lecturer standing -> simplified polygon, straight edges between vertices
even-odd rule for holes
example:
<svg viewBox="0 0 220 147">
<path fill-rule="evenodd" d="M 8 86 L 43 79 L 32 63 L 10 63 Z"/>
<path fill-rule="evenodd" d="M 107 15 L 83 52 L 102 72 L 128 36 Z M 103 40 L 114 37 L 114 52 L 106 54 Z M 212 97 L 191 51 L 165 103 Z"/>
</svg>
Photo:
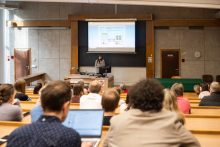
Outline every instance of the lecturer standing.
<svg viewBox="0 0 220 147">
<path fill-rule="evenodd" d="M 105 62 L 101 55 L 99 55 L 98 59 L 95 61 L 96 73 L 99 73 L 99 67 L 105 67 Z"/>
</svg>

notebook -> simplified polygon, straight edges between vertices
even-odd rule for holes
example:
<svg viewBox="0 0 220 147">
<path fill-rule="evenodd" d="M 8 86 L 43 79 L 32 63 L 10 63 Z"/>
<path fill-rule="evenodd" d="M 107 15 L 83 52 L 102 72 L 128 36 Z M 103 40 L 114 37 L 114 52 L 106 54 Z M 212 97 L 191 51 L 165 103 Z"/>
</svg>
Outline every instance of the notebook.
<svg viewBox="0 0 220 147">
<path fill-rule="evenodd" d="M 102 129 L 104 113 L 104 110 L 100 109 L 73 109 L 71 110 L 70 110 L 66 119 L 62 124 L 67 127 L 69 128 L 73 128 L 74 130 L 78 132 L 81 137 L 81 141 L 84 142 L 93 142 L 93 146 L 91 147 L 97 147 L 101 139 Z"/>
</svg>

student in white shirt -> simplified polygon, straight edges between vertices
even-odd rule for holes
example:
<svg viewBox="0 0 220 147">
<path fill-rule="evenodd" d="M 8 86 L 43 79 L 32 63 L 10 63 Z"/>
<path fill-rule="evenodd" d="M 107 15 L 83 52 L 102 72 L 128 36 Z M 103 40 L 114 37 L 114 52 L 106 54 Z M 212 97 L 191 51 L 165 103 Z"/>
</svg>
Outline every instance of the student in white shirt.
<svg viewBox="0 0 220 147">
<path fill-rule="evenodd" d="M 80 99 L 80 109 L 102 109 L 101 101 L 102 97 L 98 94 L 102 91 L 101 84 L 99 81 L 95 80 L 96 81 L 92 81 L 89 86 L 89 92 L 91 92 L 87 95 L 83 95 Z"/>
</svg>

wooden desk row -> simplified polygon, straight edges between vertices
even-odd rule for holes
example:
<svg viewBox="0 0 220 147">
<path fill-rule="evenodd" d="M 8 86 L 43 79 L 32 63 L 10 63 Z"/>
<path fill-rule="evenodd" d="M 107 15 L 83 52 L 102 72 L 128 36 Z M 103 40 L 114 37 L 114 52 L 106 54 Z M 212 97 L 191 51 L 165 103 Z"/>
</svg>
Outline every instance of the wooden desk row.
<svg viewBox="0 0 220 147">
<path fill-rule="evenodd" d="M 193 134 L 199 141 L 202 147 L 208 147 L 206 146 L 215 147 L 219 147 L 220 145 L 220 130 L 210 131 L 212 130 L 200 130 L 192 129 L 190 130 Z M 9 135 L 12 131 L 19 127 L 23 125 L 27 124 L 29 123 L 19 122 L 0 122 L 0 128 L 1 132 L 0 134 L 0 138 L 4 137 L 5 135 Z M 102 147 L 103 145 L 104 139 L 108 131 L 109 127 L 105 126 L 103 126 L 102 134 L 101 139 L 101 141 L 98 147 Z M 6 145 L 6 143 L 0 146 L 1 147 L 5 147 Z"/>
<path fill-rule="evenodd" d="M 194 114 L 215 115 L 220 115 L 220 107 L 213 107 L 199 106 L 196 104 L 198 106 L 192 106 L 191 104 L 191 113 Z M 36 106 L 36 102 L 32 102 L 22 101 L 21 103 L 21 107 L 24 112 L 27 112 L 34 108 Z M 70 108 L 71 109 L 79 109 L 79 103 L 71 103 Z M 120 108 L 119 106 L 116 110 L 116 114 L 120 114 Z"/>
</svg>

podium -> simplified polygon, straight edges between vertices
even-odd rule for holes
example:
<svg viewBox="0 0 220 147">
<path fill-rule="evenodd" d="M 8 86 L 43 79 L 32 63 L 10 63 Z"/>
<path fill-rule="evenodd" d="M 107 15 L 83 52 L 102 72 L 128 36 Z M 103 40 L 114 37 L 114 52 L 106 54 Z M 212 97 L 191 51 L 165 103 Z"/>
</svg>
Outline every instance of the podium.
<svg viewBox="0 0 220 147">
<path fill-rule="evenodd" d="M 89 85 L 92 81 L 96 80 L 101 82 L 103 90 L 105 91 L 106 90 L 109 88 L 114 87 L 114 76 L 104 77 L 91 76 L 87 75 L 73 74 L 72 74 L 68 76 L 63 79 L 70 80 L 71 85 L 73 85 L 77 83 L 81 80 L 85 82 L 84 83 Z"/>
</svg>

